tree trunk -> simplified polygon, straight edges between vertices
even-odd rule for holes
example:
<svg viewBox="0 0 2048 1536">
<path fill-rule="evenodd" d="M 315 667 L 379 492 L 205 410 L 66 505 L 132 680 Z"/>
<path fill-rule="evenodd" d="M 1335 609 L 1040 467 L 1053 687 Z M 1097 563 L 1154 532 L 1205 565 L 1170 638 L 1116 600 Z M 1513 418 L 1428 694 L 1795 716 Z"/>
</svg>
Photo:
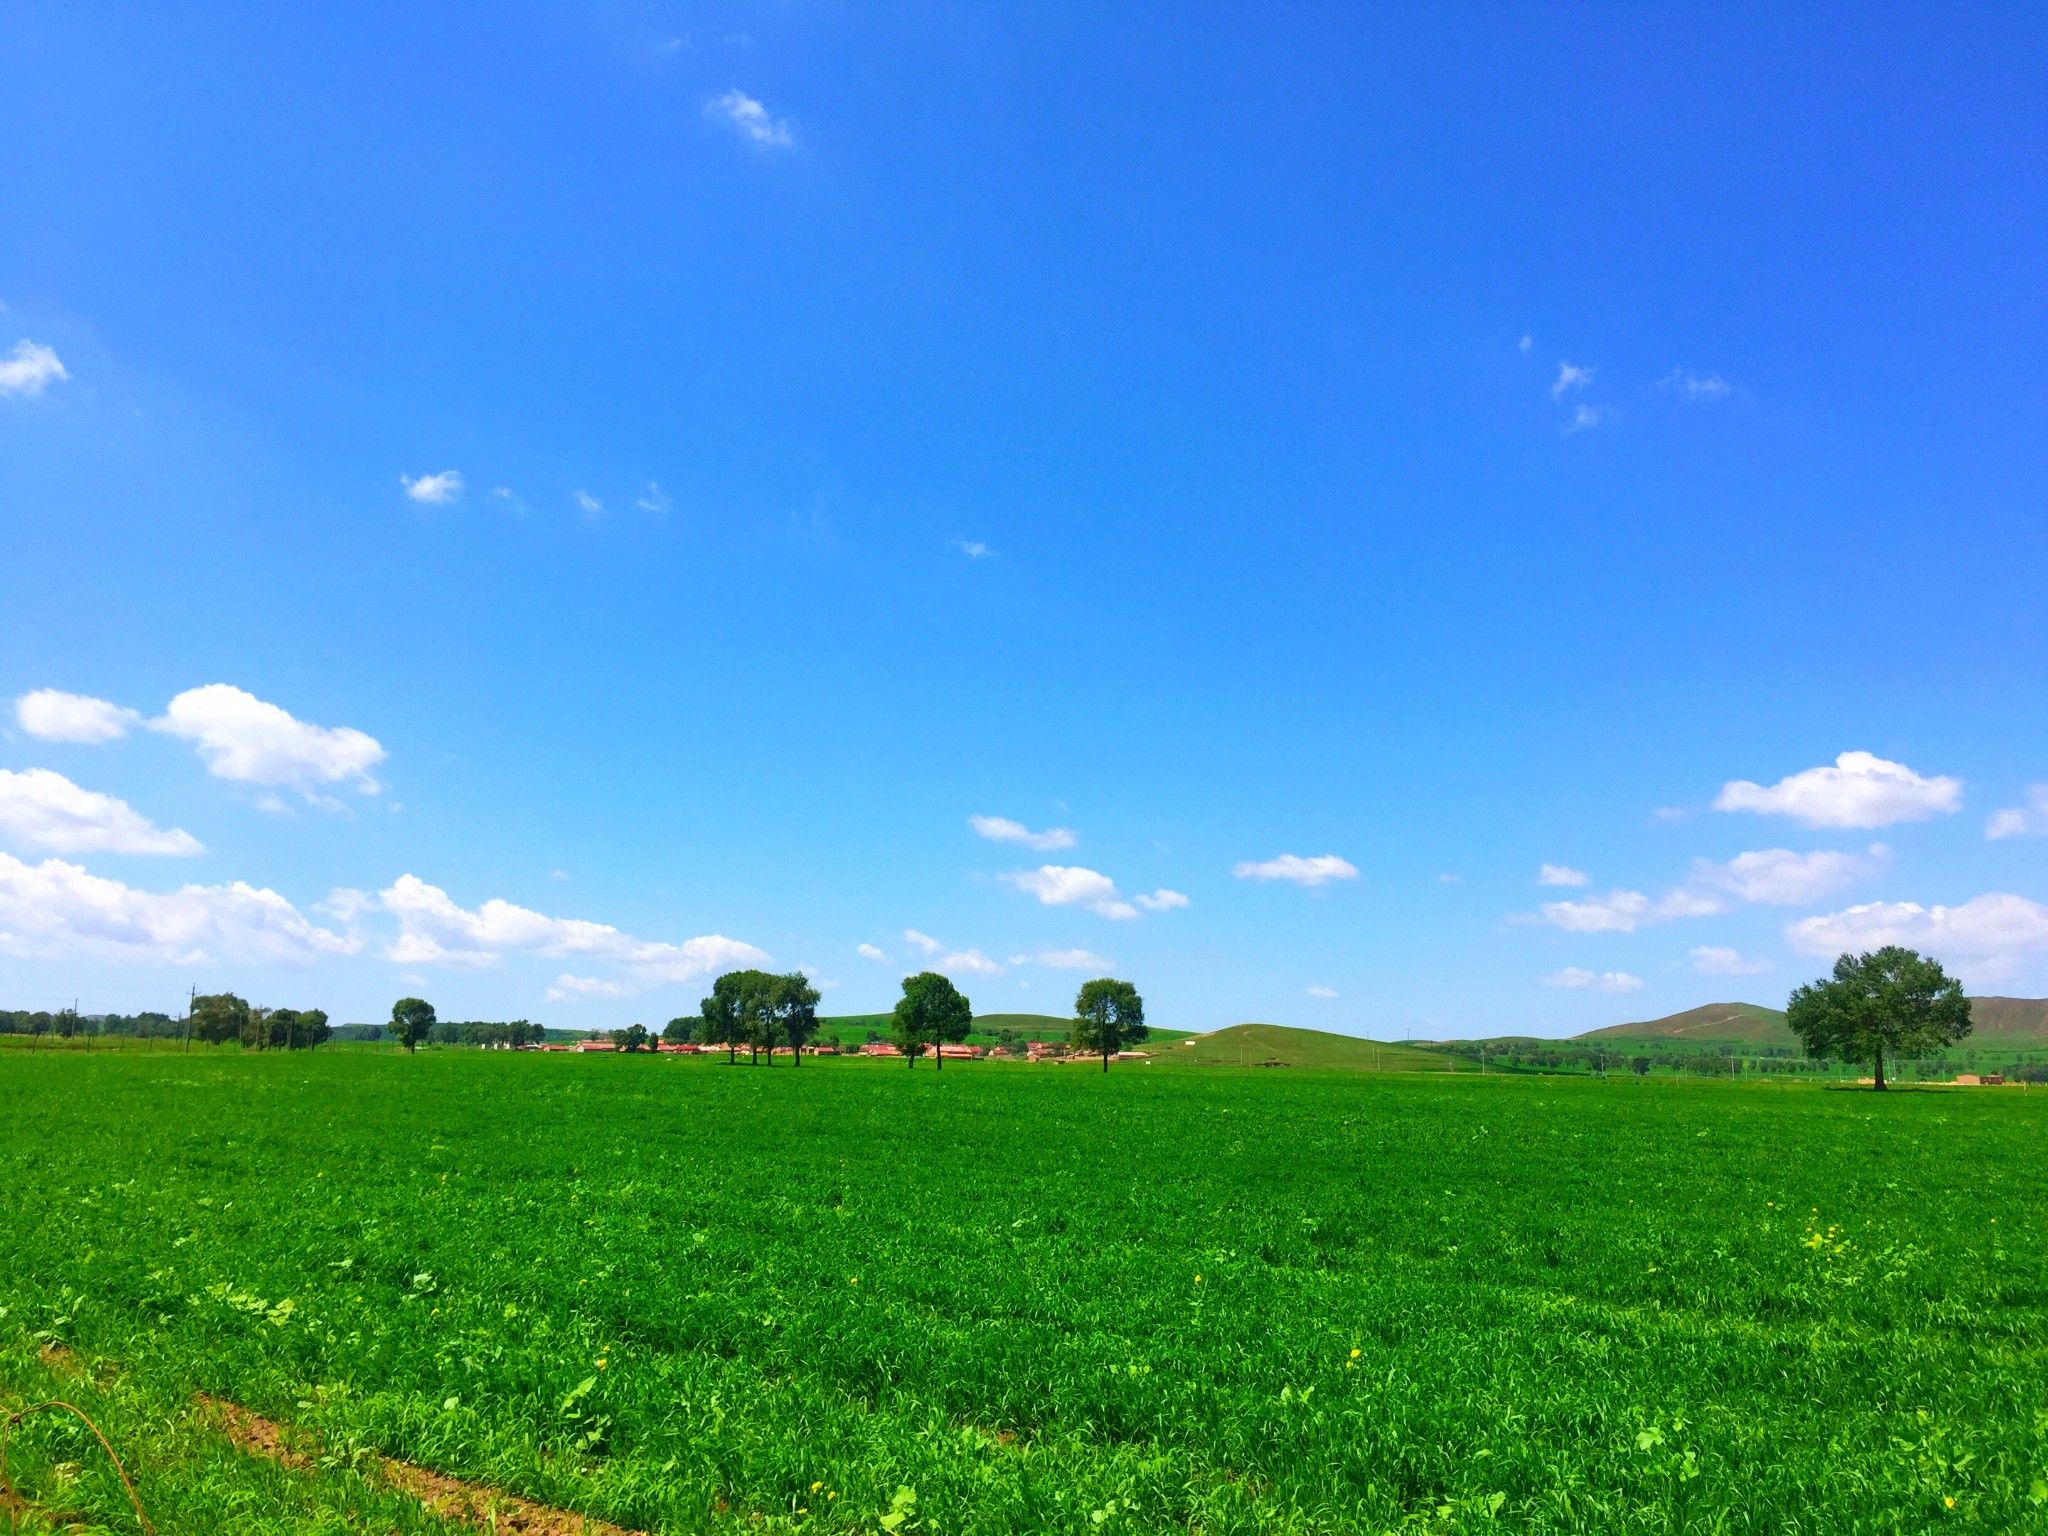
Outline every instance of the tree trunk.
<svg viewBox="0 0 2048 1536">
<path fill-rule="evenodd" d="M 1875 1048 L 1874 1090 L 1883 1091 L 1887 1088 L 1884 1072 L 1883 1048 L 1881 1042 Z"/>
<path fill-rule="evenodd" d="M 943 1064 L 943 1043 L 934 1043 L 935 1070 L 942 1070 Z"/>
<path fill-rule="evenodd" d="M 1111 1055 L 1109 1048 L 1106 1043 L 1103 1048 L 1103 1071 L 1106 1075 L 1109 1070 L 1110 1055 Z"/>
</svg>

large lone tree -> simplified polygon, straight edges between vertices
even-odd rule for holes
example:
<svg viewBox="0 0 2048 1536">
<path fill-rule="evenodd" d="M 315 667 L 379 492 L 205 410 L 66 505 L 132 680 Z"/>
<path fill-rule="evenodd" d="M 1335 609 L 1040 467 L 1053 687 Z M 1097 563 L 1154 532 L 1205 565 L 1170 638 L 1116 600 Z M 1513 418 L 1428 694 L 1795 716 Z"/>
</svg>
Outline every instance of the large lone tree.
<svg viewBox="0 0 2048 1536">
<path fill-rule="evenodd" d="M 1148 1038 L 1141 995 L 1131 982 L 1109 978 L 1098 978 L 1082 984 L 1075 1003 L 1076 1016 L 1070 1039 L 1074 1049 L 1101 1053 L 1104 1073 L 1108 1071 L 1111 1057 L 1128 1045 Z"/>
<path fill-rule="evenodd" d="M 427 1039 L 438 1020 L 433 1004 L 415 997 L 406 997 L 393 1004 L 391 1023 L 387 1027 L 388 1033 L 403 1046 L 408 1053 L 414 1052 L 418 1044 Z"/>
<path fill-rule="evenodd" d="M 803 1049 L 818 1032 L 819 1024 L 816 1010 L 821 995 L 801 971 L 778 977 L 770 1011 L 771 1019 L 781 1042 L 791 1047 L 794 1065 L 800 1065 Z"/>
<path fill-rule="evenodd" d="M 964 1042 L 972 1026 L 971 1004 L 946 975 L 927 971 L 903 978 L 903 996 L 896 1004 L 892 1014 L 893 1036 L 913 1068 L 918 1055 L 927 1044 L 934 1050 L 936 1067 L 943 1070 L 942 1044 Z"/>
<path fill-rule="evenodd" d="M 1948 976 L 1939 963 L 1902 946 L 1888 946 L 1864 955 L 1841 954 L 1830 978 L 1801 986 L 1790 995 L 1786 1021 L 1810 1055 L 1872 1062 L 1874 1089 L 1886 1089 L 1884 1064 L 1887 1048 L 1895 1058 L 1926 1055 L 1961 1039 L 1972 1027 L 1970 1004 L 1960 982 Z"/>
</svg>

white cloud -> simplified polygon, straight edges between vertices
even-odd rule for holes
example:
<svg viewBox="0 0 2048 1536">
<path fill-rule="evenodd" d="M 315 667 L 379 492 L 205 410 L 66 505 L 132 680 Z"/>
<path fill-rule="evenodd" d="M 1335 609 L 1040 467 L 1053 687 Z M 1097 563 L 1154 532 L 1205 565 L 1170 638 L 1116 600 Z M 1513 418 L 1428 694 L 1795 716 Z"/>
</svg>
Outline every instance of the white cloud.
<svg viewBox="0 0 2048 1536">
<path fill-rule="evenodd" d="M 923 953 L 929 955 L 938 953 L 945 948 L 943 943 L 927 934 L 914 929 L 905 929 L 903 933 L 904 942 Z"/>
<path fill-rule="evenodd" d="M 868 943 L 862 943 L 857 946 L 857 953 L 862 957 L 871 961 L 886 962 L 888 958 L 887 954 L 878 947 Z"/>
<path fill-rule="evenodd" d="M 2023 836 L 2048 836 L 2048 783 L 2030 785 L 2027 791 L 2025 805 L 1998 809 L 1987 821 L 1984 834 L 1987 840 L 1999 840 Z"/>
<path fill-rule="evenodd" d="M 1357 879 L 1359 871 L 1350 862 L 1334 854 L 1305 857 L 1289 853 L 1262 861 L 1241 861 L 1233 867 L 1235 878 L 1262 881 L 1284 880 L 1308 887 L 1318 887 L 1334 880 Z"/>
<path fill-rule="evenodd" d="M 1720 896 L 1694 888 L 1678 888 L 1667 893 L 1656 905 L 1652 916 L 1659 920 L 1716 915 L 1726 910 L 1726 903 Z"/>
<path fill-rule="evenodd" d="M 1560 400 L 1571 390 L 1588 386 L 1594 377 L 1593 367 L 1582 367 L 1560 360 L 1558 373 L 1550 389 L 1550 395 L 1554 402 Z"/>
<path fill-rule="evenodd" d="M 279 893 L 240 882 L 212 886 L 188 885 L 166 892 L 149 891 L 91 874 L 80 866 L 53 858 L 33 866 L 0 852 L 0 952 L 23 958 L 74 959 L 188 965 L 228 961 L 303 965 L 321 956 L 354 953 L 360 942 L 313 924 Z"/>
<path fill-rule="evenodd" d="M 755 946 L 714 933 L 674 943 L 642 940 L 604 923 L 547 916 L 500 899 L 488 900 L 475 910 L 462 908 L 443 890 L 407 873 L 378 895 L 381 906 L 399 920 L 400 932 L 386 950 L 386 958 L 404 965 L 434 964 L 476 967 L 495 965 L 508 953 L 528 953 L 554 958 L 576 957 L 608 960 L 622 967 L 642 986 L 690 981 L 727 967 L 764 964 L 770 957 Z"/>
<path fill-rule="evenodd" d="M 1538 919 L 1565 931 L 1584 933 L 1607 932 L 1631 932 L 1654 917 L 1648 896 L 1640 892 L 1615 889 L 1604 896 L 1582 900 L 1562 900 L 1540 904 Z"/>
<path fill-rule="evenodd" d="M 578 489 L 571 494 L 579 509 L 587 520 L 594 520 L 603 513 L 603 503 L 584 489 Z"/>
<path fill-rule="evenodd" d="M 349 887 L 334 887 L 324 901 L 315 904 L 315 909 L 345 924 L 353 924 L 364 914 L 375 909 L 377 905 L 376 897 L 365 891 Z"/>
<path fill-rule="evenodd" d="M 1046 968 L 1093 971 L 1104 975 L 1114 968 L 1114 961 L 1083 948 L 1041 950 L 1034 956 L 1017 957 L 1012 963 L 1022 964 L 1028 961 Z"/>
<path fill-rule="evenodd" d="M 129 726 L 141 719 L 137 712 L 100 699 L 51 689 L 39 689 L 19 696 L 15 709 L 18 724 L 28 734 L 39 739 L 82 744 L 98 744 L 124 737 Z"/>
<path fill-rule="evenodd" d="M 956 539 L 952 541 L 954 547 L 971 560 L 987 559 L 995 553 L 989 545 L 981 541 Z"/>
<path fill-rule="evenodd" d="M 1594 972 L 1576 967 L 1567 967 L 1541 978 L 1545 986 L 1570 989 L 1587 989 L 1616 994 L 1632 992 L 1640 989 L 1643 983 L 1640 977 L 1621 971 Z"/>
<path fill-rule="evenodd" d="M 504 502 L 514 511 L 524 513 L 527 509 L 527 502 L 509 486 L 498 485 L 490 492 L 492 498 Z"/>
<path fill-rule="evenodd" d="M 55 351 L 46 345 L 22 338 L 7 357 L 0 358 L 0 395 L 39 395 L 50 382 L 68 380 L 68 373 Z"/>
<path fill-rule="evenodd" d="M 1036 870 L 1011 872 L 998 878 L 1050 906 L 1082 905 L 1102 915 L 1117 919 L 1136 918 L 1137 908 L 1119 896 L 1114 881 L 1097 871 L 1079 866 L 1045 865 Z"/>
<path fill-rule="evenodd" d="M 1072 830 L 1062 826 L 1035 832 L 1019 822 L 1000 816 L 973 815 L 968 818 L 970 826 L 982 838 L 992 841 L 1021 844 L 1042 852 L 1058 851 L 1075 847 L 1078 839 Z"/>
<path fill-rule="evenodd" d="M 556 867 L 548 870 L 548 878 L 560 882 L 567 882 L 571 880 L 571 874 L 564 868 Z"/>
<path fill-rule="evenodd" d="M 1859 750 L 1841 753 L 1832 766 L 1820 766 L 1793 774 L 1768 787 L 1749 781 L 1726 782 L 1712 803 L 1717 810 L 1783 815 L 1811 827 L 1875 828 L 1953 813 L 1960 808 L 1962 781 L 1947 776 L 1924 777 L 1905 766 Z"/>
<path fill-rule="evenodd" d="M 1731 976 L 1761 974 L 1773 969 L 1772 962 L 1762 959 L 1747 959 L 1731 947 L 1697 946 L 1688 951 L 1696 972 L 1703 975 Z"/>
<path fill-rule="evenodd" d="M 463 477 L 459 471 L 451 469 L 416 477 L 401 475 L 400 482 L 408 497 L 418 503 L 433 505 L 446 505 L 458 499 L 464 488 Z"/>
<path fill-rule="evenodd" d="M 1818 850 L 1802 854 L 1780 848 L 1742 853 L 1724 864 L 1695 859 L 1691 880 L 1697 886 L 1726 891 L 1747 902 L 1775 905 L 1805 905 L 1881 873 L 1889 865 L 1890 849 L 1882 843 L 1873 843 L 1864 854 L 1832 850 Z"/>
<path fill-rule="evenodd" d="M 617 998 L 629 995 L 630 989 L 622 983 L 602 978 L 581 976 L 565 973 L 558 976 L 545 994 L 545 1000 L 551 1002 L 569 1002 L 592 998 Z"/>
<path fill-rule="evenodd" d="M 1533 335 L 1525 333 L 1518 339 L 1517 350 L 1525 354 L 1529 353 L 1533 347 Z"/>
<path fill-rule="evenodd" d="M 673 505 L 672 499 L 659 485 L 657 481 L 649 480 L 641 496 L 636 499 L 635 506 L 641 510 L 656 514 L 664 514 L 670 511 Z"/>
<path fill-rule="evenodd" d="M 735 88 L 706 101 L 704 108 L 706 116 L 726 123 L 750 142 L 760 148 L 792 148 L 796 141 L 788 120 L 773 118 L 759 101 Z"/>
<path fill-rule="evenodd" d="M 1733 386 L 1723 377 L 1717 374 L 1699 375 L 1682 368 L 1676 368 L 1661 381 L 1662 387 L 1678 391 L 1690 401 L 1711 403 L 1726 399 L 1733 391 Z"/>
<path fill-rule="evenodd" d="M 1305 990 L 1309 997 L 1321 1000 L 1328 1000 L 1335 999 L 1338 995 L 1334 989 L 1320 985 L 1310 985 Z"/>
<path fill-rule="evenodd" d="M 19 843 L 63 853 L 107 852 L 119 854 L 188 856 L 204 852 L 200 843 L 183 829 L 162 830 L 119 798 L 82 788 L 64 776 L 48 769 L 29 769 L 18 773 L 0 769 L 0 833 Z"/>
<path fill-rule="evenodd" d="M 360 793 L 375 794 L 381 788 L 369 772 L 388 755 L 376 740 L 360 730 L 344 727 L 330 728 L 307 723 L 235 686 L 217 683 L 185 691 L 171 700 L 163 717 L 150 722 L 150 728 L 194 742 L 213 776 L 240 782 L 293 789 L 314 800 L 320 787 L 351 779 Z"/>
<path fill-rule="evenodd" d="M 1574 407 L 1565 429 L 1568 434 L 1595 428 L 1611 418 L 1613 413 L 1610 407 L 1578 402 Z"/>
<path fill-rule="evenodd" d="M 1883 902 L 1854 905 L 1838 913 L 1808 917 L 1792 923 L 1785 932 L 1789 943 L 1800 952 L 1823 957 L 1897 944 L 1927 951 L 1957 964 L 1980 982 L 2007 976 L 2024 956 L 2048 950 L 2048 907 L 2012 893 L 1990 893 L 1955 906 L 1925 906 L 1911 902 Z"/>
<path fill-rule="evenodd" d="M 1132 899 L 1138 907 L 1148 911 L 1159 912 L 1187 908 L 1191 900 L 1183 893 L 1167 888 L 1159 888 L 1149 894 L 1136 894 Z"/>
<path fill-rule="evenodd" d="M 1463 883 L 1462 875 L 1451 872 L 1442 872 L 1435 877 L 1438 884 L 1445 885 L 1458 885 Z"/>
<path fill-rule="evenodd" d="M 980 975 L 993 976 L 1003 974 L 1003 966 L 981 952 L 978 948 L 947 953 L 933 963 L 933 970 L 950 975 Z"/>
<path fill-rule="evenodd" d="M 1550 887 L 1582 887 L 1590 883 L 1590 876 L 1584 871 L 1565 865 L 1544 863 L 1540 866 L 1537 881 L 1538 885 Z"/>
</svg>

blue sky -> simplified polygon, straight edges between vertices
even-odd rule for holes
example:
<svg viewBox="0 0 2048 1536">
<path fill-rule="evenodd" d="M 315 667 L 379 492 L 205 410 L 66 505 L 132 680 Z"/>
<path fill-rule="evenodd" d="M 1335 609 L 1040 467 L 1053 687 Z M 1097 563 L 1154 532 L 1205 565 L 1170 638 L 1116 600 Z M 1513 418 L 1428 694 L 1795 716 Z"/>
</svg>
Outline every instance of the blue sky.
<svg viewBox="0 0 2048 1536">
<path fill-rule="evenodd" d="M 570 5 L 422 15 L 416 6 L 163 11 L 84 4 L 12 6 L 0 20 L 0 697 L 0 1006 L 170 1007 L 192 986 L 370 1020 L 415 990 L 452 1015 L 606 1026 L 688 1012 L 724 963 L 813 967 L 833 1012 L 886 1008 L 905 969 L 947 966 L 982 1010 L 1062 1010 L 1098 964 L 1139 983 L 1157 1023 L 1195 1029 L 1255 1018 L 1383 1035 L 1573 1030 L 1737 996 L 1774 1003 L 1843 948 L 1899 939 L 1943 954 L 1980 990 L 2048 993 L 2048 577 L 2044 267 L 2048 25 L 2033 9 L 1454 7 L 1368 17 L 1297 10 Z"/>
</svg>

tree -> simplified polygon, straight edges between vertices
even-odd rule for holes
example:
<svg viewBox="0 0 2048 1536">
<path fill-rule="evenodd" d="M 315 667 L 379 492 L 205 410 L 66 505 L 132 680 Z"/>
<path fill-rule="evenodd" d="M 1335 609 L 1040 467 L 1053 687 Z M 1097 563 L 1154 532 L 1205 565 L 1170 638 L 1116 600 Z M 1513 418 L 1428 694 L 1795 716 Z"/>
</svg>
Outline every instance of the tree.
<svg viewBox="0 0 2048 1536">
<path fill-rule="evenodd" d="M 769 1014 L 774 1028 L 793 1052 L 793 1064 L 800 1065 L 802 1049 L 818 1033 L 819 1025 L 816 1009 L 821 995 L 800 971 L 776 978 L 778 984 L 769 1007 Z"/>
<path fill-rule="evenodd" d="M 712 995 L 704 999 L 701 1010 L 703 1023 L 698 1036 L 706 1043 L 728 1045 L 729 1063 L 736 1062 L 737 1045 L 748 1044 L 751 1061 L 758 1064 L 758 1051 L 764 1043 L 772 1045 L 772 1006 L 782 979 L 761 971 L 752 969 L 729 972 L 715 979 Z"/>
<path fill-rule="evenodd" d="M 1646 1077 L 1651 1069 L 1652 1063 L 1648 1056 L 1637 1056 L 1631 1060 L 1630 1065 L 1631 1069 L 1639 1078 Z"/>
<path fill-rule="evenodd" d="M 701 1015 L 695 1016 L 680 1016 L 669 1021 L 662 1031 L 662 1041 L 672 1045 L 680 1045 L 694 1040 L 703 1022 Z"/>
<path fill-rule="evenodd" d="M 1075 1003 L 1076 1019 L 1069 1039 L 1075 1049 L 1101 1053 L 1104 1073 L 1108 1072 L 1110 1058 L 1128 1044 L 1145 1040 L 1149 1032 L 1144 1020 L 1143 1001 L 1133 983 L 1109 978 L 1099 978 L 1082 984 Z"/>
<path fill-rule="evenodd" d="M 241 1039 L 250 1017 L 250 1008 L 246 1001 L 232 993 L 196 996 L 191 1003 L 191 1030 L 204 1042 L 218 1045 L 230 1039 Z"/>
<path fill-rule="evenodd" d="M 652 1049 L 652 1038 L 645 1026 L 637 1022 L 625 1028 L 613 1030 L 610 1037 L 613 1044 L 620 1050 L 626 1052 L 636 1052 Z"/>
<path fill-rule="evenodd" d="M 917 1057 L 928 1044 L 934 1049 L 937 1066 L 942 1070 L 943 1055 L 938 1048 L 944 1044 L 964 1041 L 972 1026 L 971 1004 L 947 976 L 928 970 L 903 979 L 903 995 L 892 1012 L 892 1034 L 913 1068 Z"/>
<path fill-rule="evenodd" d="M 418 1043 L 428 1038 L 438 1020 L 433 1004 L 415 997 L 405 997 L 394 1003 L 388 1031 L 391 1037 L 396 1040 L 411 1054 L 415 1051 Z"/>
<path fill-rule="evenodd" d="M 294 1038 L 294 1047 L 315 1048 L 326 1043 L 333 1036 L 328 1014 L 322 1009 L 299 1010 L 297 1028 Z"/>
<path fill-rule="evenodd" d="M 1830 978 L 1798 987 L 1788 1001 L 1787 1023 L 1811 1055 L 1872 1061 L 1874 1089 L 1886 1089 L 1884 1063 L 1887 1047 L 1895 1057 L 1923 1056 L 1963 1038 L 1972 1028 L 1970 1004 L 1959 981 L 1949 977 L 1938 962 L 1901 946 L 1887 946 L 1863 955 L 1841 954 Z"/>
</svg>

